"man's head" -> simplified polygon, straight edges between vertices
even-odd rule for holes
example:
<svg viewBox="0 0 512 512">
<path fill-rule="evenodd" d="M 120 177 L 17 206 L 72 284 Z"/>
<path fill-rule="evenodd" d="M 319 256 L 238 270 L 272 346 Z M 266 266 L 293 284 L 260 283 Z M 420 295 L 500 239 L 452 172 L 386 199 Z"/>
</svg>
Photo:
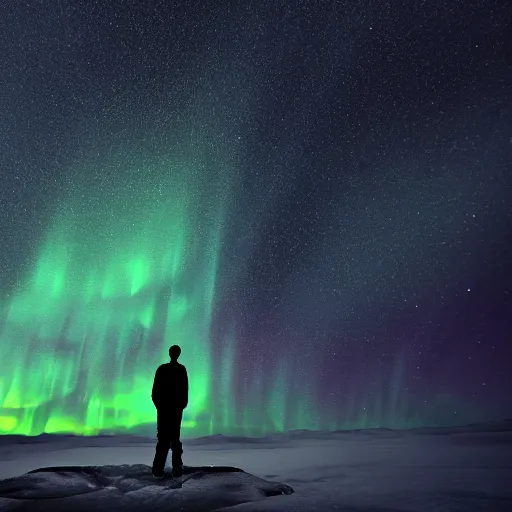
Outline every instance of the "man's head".
<svg viewBox="0 0 512 512">
<path fill-rule="evenodd" d="M 178 345 L 174 345 L 169 348 L 169 355 L 172 361 L 177 361 L 181 353 L 181 349 Z"/>
</svg>

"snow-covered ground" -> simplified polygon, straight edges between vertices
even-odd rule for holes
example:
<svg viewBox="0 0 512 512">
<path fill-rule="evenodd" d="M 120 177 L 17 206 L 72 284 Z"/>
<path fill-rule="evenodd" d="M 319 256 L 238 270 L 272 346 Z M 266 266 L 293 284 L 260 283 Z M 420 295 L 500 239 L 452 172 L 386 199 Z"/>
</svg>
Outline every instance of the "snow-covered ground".
<svg viewBox="0 0 512 512">
<path fill-rule="evenodd" d="M 155 480 L 148 474 L 154 451 L 154 440 L 122 436 L 89 438 L 48 436 L 36 438 L 0 437 L 0 479 L 12 479 L 0 481 L 0 510 L 32 511 L 49 510 L 114 510 L 119 507 L 125 512 L 137 510 L 229 511 L 339 511 L 362 512 L 465 511 L 512 512 L 512 423 L 452 429 L 424 429 L 409 431 L 373 430 L 331 433 L 298 432 L 257 439 L 214 436 L 209 438 L 184 440 L 184 463 L 193 468 L 180 479 Z M 79 472 L 74 467 L 62 472 L 53 471 L 20 476 L 38 467 L 104 465 L 109 467 Z M 201 466 L 239 467 L 243 472 L 206 468 Z"/>
</svg>

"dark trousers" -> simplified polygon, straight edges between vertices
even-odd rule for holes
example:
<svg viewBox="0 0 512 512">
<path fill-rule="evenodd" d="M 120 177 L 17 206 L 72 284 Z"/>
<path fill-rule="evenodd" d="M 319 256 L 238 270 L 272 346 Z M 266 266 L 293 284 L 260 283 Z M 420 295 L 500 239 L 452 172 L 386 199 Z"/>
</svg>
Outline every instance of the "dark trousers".
<svg viewBox="0 0 512 512">
<path fill-rule="evenodd" d="M 172 449 L 172 467 L 182 467 L 182 460 L 181 456 L 183 452 L 180 440 L 180 434 L 183 409 L 178 409 L 159 410 L 157 413 L 157 437 L 158 441 L 156 447 L 156 451 L 153 463 L 153 472 L 163 472 L 169 450 Z"/>
</svg>

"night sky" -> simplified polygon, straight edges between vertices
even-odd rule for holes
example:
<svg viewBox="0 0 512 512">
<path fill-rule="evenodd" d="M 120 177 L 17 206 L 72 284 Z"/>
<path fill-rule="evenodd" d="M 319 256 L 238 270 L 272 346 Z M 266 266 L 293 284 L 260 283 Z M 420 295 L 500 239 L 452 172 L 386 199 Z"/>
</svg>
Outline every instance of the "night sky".
<svg viewBox="0 0 512 512">
<path fill-rule="evenodd" d="M 261 433 L 299 428 L 328 429 L 462 424 L 512 417 L 512 20 L 508 1 L 421 2 L 339 1 L 180 2 L 176 1 L 28 1 L 3 4 L 0 16 L 0 433 L 135 431 L 156 420 L 149 394 L 156 366 L 167 360 L 168 346 L 179 343 L 191 383 L 191 398 L 184 419 L 184 433 Z"/>
</svg>

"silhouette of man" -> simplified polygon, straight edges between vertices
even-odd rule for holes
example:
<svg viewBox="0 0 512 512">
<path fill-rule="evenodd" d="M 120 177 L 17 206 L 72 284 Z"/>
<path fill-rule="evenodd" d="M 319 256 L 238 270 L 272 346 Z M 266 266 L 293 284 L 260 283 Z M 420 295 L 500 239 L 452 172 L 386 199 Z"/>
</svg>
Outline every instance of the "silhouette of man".
<svg viewBox="0 0 512 512">
<path fill-rule="evenodd" d="M 181 456 L 183 452 L 180 440 L 180 433 L 183 411 L 188 403 L 188 376 L 185 366 L 177 362 L 181 352 L 180 346 L 172 345 L 169 350 L 170 362 L 160 365 L 156 371 L 152 391 L 152 400 L 157 410 L 157 440 L 156 451 L 153 463 L 152 472 L 155 477 L 162 477 L 169 449 L 172 449 L 172 458 L 173 476 L 181 476 L 183 464 Z"/>
</svg>

